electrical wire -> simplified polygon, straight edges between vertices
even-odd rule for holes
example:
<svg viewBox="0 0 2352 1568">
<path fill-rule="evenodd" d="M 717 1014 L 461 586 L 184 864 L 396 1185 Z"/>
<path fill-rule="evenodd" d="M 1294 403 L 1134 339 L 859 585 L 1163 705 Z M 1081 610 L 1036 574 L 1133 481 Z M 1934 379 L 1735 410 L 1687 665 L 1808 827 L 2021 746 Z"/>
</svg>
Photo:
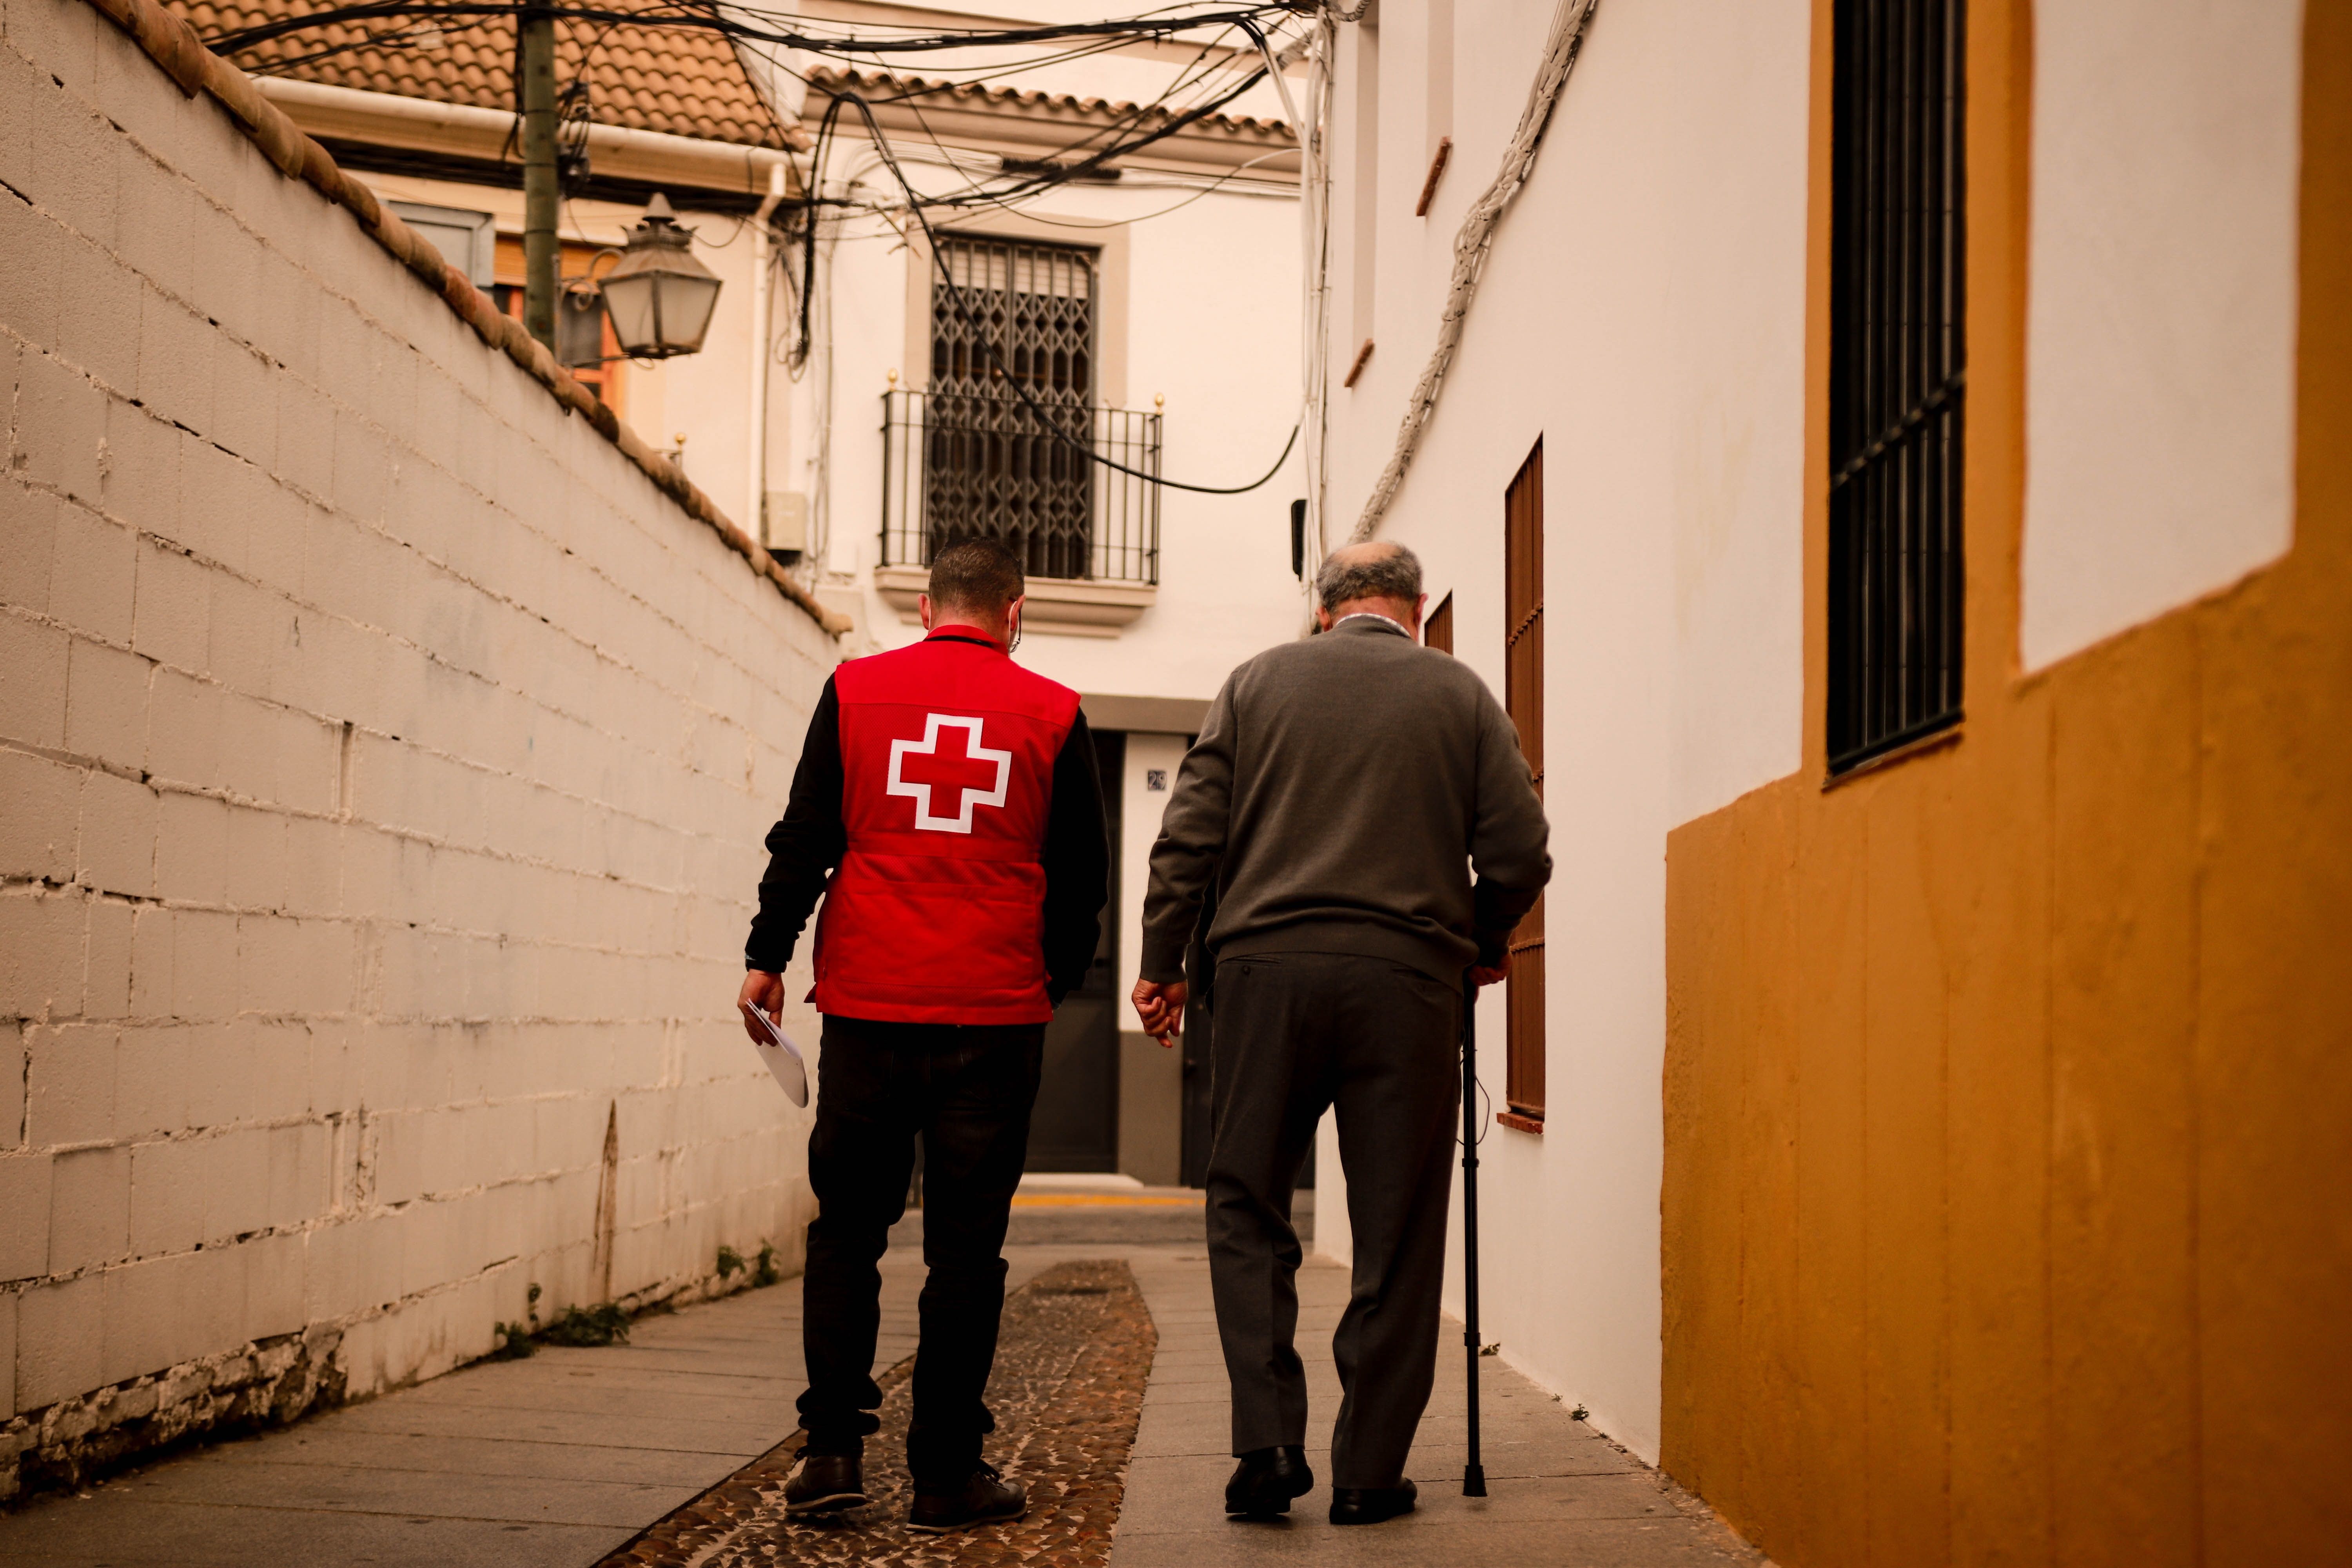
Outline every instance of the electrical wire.
<svg viewBox="0 0 2352 1568">
<path fill-rule="evenodd" d="M 921 226 L 955 309 L 979 339 L 1014 395 L 1050 436 L 1094 463 L 1162 487 L 1209 494 L 1240 494 L 1260 489 L 1280 472 L 1296 446 L 1301 425 L 1295 422 L 1282 453 L 1265 474 L 1249 484 L 1229 487 L 1200 486 L 1166 479 L 1109 459 L 1065 432 L 1009 371 L 993 342 L 982 333 L 948 269 L 943 253 L 924 208 L 971 205 L 973 196 L 929 197 L 917 189 L 906 174 L 868 100 L 856 92 L 827 88 L 831 99 L 818 127 L 811 154 L 810 219 L 803 232 L 803 276 L 814 278 L 817 205 L 849 205 L 824 196 L 823 173 L 843 107 L 854 107 L 864 121 L 876 151 L 905 197 L 905 210 Z M 992 205 L 1005 205 L 1009 197 L 1078 179 L 1109 160 L 1169 136 L 1233 101 L 1267 75 L 1266 66 L 1248 71 L 1238 83 L 1128 142 L 1107 147 L 1077 163 L 981 197 Z M 810 340 L 814 285 L 801 291 L 801 330 L 795 355 L 806 355 Z M 1139 106 L 1134 121 L 1164 103 L 1181 86 L 1173 84 L 1151 105 Z"/>
<path fill-rule="evenodd" d="M 1052 437 L 1096 464 L 1163 488 L 1205 494 L 1245 494 L 1271 482 L 1294 451 L 1304 421 L 1295 422 L 1281 454 L 1263 477 L 1244 486 L 1217 487 L 1189 484 L 1120 464 L 1075 438 L 1030 395 L 974 317 L 952 277 L 925 207 L 1004 206 L 1016 198 L 1086 179 L 1112 161 L 1177 134 L 1238 99 L 1278 68 L 1259 23 L 1294 15 L 1291 0 L 1202 12 L 1174 5 L 1125 19 L 1025 27 L 932 31 L 904 37 L 831 37 L 746 24 L 713 0 L 677 0 L 671 7 L 626 11 L 594 5 L 520 3 L 516 0 L 364 0 L 215 35 L 206 42 L 217 53 L 232 55 L 299 31 L 379 18 L 480 16 L 535 16 L 603 24 L 599 44 L 618 26 L 683 26 L 717 32 L 734 40 L 844 58 L 1050 43 L 1065 39 L 1102 39 L 1104 49 L 1139 39 L 1166 39 L 1206 26 L 1217 29 L 1157 98 L 1092 131 L 1064 151 L 1074 153 L 1111 138 L 1075 163 L 1060 164 L 992 192 L 950 164 L 966 192 L 929 197 L 909 182 L 865 95 L 819 84 L 770 58 L 770 62 L 830 97 L 812 150 L 806 197 L 796 360 L 805 360 L 811 338 L 819 207 L 855 205 L 823 195 L 824 161 L 843 105 L 853 106 L 864 121 L 876 151 L 905 197 L 905 210 L 921 228 L 950 300 L 1016 397 Z M 1187 88 L 1205 88 L 1216 69 L 1194 74 L 1236 26 L 1249 35 L 1265 61 L 1234 84 L 1178 111 L 1171 105 Z M 400 47 L 399 35 L 424 30 L 414 26 L 267 68 L 275 69 L 368 47 Z M 755 96 L 782 130 L 782 117 L 762 91 Z M 1098 50 L 1089 47 L 1065 51 L 1065 58 L 1083 58 Z M 918 125 L 946 154 L 917 109 Z M 776 16 L 737 5 L 738 15 Z M 1141 126 L 1156 113 L 1163 121 L 1147 132 Z M 579 80 L 584 82 L 588 58 L 583 55 Z"/>
<path fill-rule="evenodd" d="M 982 329 L 954 279 L 943 248 L 916 197 L 918 194 L 901 168 L 869 106 L 856 94 L 845 94 L 835 102 L 854 104 L 864 116 L 880 158 L 909 198 L 909 211 L 923 230 L 938 273 L 958 314 L 986 352 L 1001 377 L 1045 433 L 1095 464 L 1161 487 L 1202 494 L 1228 495 L 1246 493 L 1263 487 L 1279 473 L 1296 445 L 1302 424 L 1295 422 L 1278 458 L 1262 477 L 1245 485 L 1223 487 L 1195 485 L 1171 479 L 1124 465 L 1106 457 L 1061 428 L 1059 423 L 1034 400 L 1003 357 L 994 342 Z M 1253 85 L 1261 69 L 1244 85 Z"/>
<path fill-rule="evenodd" d="M 339 24 L 388 17 L 530 15 L 596 22 L 696 27 L 821 55 L 881 55 L 1015 46 L 1085 37 L 1163 37 L 1198 28 L 1290 13 L 1285 5 L 1271 3 L 1184 15 L 1148 14 L 1134 18 L 955 33 L 937 32 L 908 37 L 833 37 L 752 25 L 730 15 L 714 0 L 681 0 L 670 8 L 630 10 L 581 4 L 537 4 L 530 0 L 362 0 L 357 4 L 331 7 L 215 34 L 205 41 L 215 53 L 233 54 L 291 33 Z"/>
<path fill-rule="evenodd" d="M 966 184 L 971 196 L 988 205 L 1013 211 L 1004 193 L 983 191 L 981 183 L 969 178 L 930 126 L 919 106 L 908 103 L 908 110 L 926 137 L 940 153 L 952 174 Z M 1151 103 L 1137 106 L 1133 113 L 1123 118 L 1126 123 L 1139 124 L 1146 116 L 1170 103 L 1187 84 L 1186 79 L 1214 43 L 1205 46 Z M 1092 143 L 1100 136 L 1116 129 L 1121 121 L 1114 121 L 1075 142 L 1056 150 L 1056 159 Z M 940 198 L 928 198 L 946 205 Z"/>
</svg>

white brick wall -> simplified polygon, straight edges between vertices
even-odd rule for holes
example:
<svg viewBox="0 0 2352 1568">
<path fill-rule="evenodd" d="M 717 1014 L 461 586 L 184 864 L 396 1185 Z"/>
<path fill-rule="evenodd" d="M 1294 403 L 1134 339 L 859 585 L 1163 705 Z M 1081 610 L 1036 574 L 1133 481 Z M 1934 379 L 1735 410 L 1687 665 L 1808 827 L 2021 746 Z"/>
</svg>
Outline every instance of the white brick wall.
<svg viewBox="0 0 2352 1568">
<path fill-rule="evenodd" d="M 431 1373 L 491 1348 L 493 1320 L 594 1300 L 602 1255 L 624 1299 L 705 1289 L 718 1247 L 773 1241 L 794 1260 L 807 1211 L 801 1119 L 766 1082 L 730 1010 L 761 849 L 835 646 L 807 617 L 307 186 L 283 179 L 209 99 L 190 100 L 81 0 L 0 0 L 0 1426 L 31 1433 L 42 1408 L 278 1335 L 332 1327 L 352 1393 Z M 595 1235 L 607 1118 L 618 1126 L 615 1235 Z"/>
</svg>

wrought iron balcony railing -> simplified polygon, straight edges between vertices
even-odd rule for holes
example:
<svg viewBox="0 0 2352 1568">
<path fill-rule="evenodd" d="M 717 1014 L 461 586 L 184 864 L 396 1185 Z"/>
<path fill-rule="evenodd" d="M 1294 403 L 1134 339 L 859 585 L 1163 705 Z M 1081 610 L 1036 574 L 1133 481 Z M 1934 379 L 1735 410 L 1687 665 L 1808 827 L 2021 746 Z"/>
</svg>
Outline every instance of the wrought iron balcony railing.
<svg viewBox="0 0 2352 1568">
<path fill-rule="evenodd" d="M 933 393 L 897 389 L 884 395 L 883 564 L 924 566 L 941 547 L 975 536 L 1001 539 L 1023 557 L 1026 572 L 1034 577 L 1156 584 L 1159 563 L 1159 485 L 1090 460 L 1075 444 L 1141 474 L 1159 475 L 1161 451 L 1160 414 L 1039 401 L 1061 436 L 1010 393 Z"/>
</svg>

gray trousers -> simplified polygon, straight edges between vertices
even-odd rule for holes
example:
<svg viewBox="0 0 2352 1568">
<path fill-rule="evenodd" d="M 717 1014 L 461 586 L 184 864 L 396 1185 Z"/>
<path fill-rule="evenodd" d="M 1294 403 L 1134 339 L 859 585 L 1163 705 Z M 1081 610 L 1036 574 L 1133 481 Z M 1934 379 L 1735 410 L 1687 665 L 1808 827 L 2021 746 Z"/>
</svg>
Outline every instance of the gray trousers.
<svg viewBox="0 0 2352 1568">
<path fill-rule="evenodd" d="M 1207 1173 L 1207 1230 L 1215 1309 L 1231 1388 L 1234 1452 L 1304 1443 L 1307 1404 L 1303 1365 L 1294 1347 L 1300 1245 L 1289 1219 L 1295 1186 L 1322 1111 L 1335 1105 L 1354 1252 L 1350 1300 L 1332 1342 L 1343 1396 L 1333 1442 L 1330 1484 L 1352 1488 L 1393 1486 L 1398 1480 L 1433 1385 L 1458 1098 L 1459 991 L 1405 964 L 1342 953 L 1286 953 L 1234 957 L 1216 965 L 1213 1010 L 1213 1139 Z"/>
</svg>

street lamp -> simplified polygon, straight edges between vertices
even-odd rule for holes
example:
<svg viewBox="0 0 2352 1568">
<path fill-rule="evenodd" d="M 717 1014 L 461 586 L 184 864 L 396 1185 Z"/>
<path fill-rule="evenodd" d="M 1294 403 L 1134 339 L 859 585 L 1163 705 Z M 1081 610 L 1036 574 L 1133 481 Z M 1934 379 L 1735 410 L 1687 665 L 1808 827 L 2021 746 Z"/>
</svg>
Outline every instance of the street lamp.
<svg viewBox="0 0 2352 1568">
<path fill-rule="evenodd" d="M 679 226 L 665 195 L 656 193 L 612 271 L 601 279 L 601 292 L 622 353 L 630 358 L 657 360 L 699 352 L 708 331 L 721 281 L 691 255 L 691 232 Z"/>
</svg>

